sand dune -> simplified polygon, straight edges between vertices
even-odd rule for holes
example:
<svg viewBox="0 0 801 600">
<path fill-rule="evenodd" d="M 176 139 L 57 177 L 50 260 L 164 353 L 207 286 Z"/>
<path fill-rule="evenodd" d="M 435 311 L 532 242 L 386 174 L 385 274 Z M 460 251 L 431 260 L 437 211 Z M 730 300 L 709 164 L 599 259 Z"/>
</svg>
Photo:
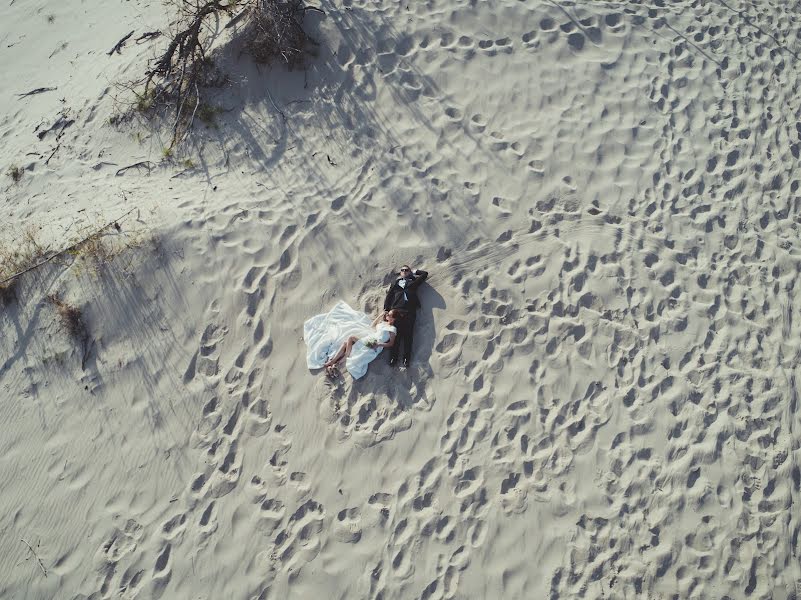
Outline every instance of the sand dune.
<svg viewBox="0 0 801 600">
<path fill-rule="evenodd" d="M 232 80 L 212 96 L 219 113 L 212 127 L 199 126 L 175 157 L 164 159 L 170 133 L 140 120 L 111 125 L 126 99 L 124 88 L 166 42 L 163 36 L 107 53 L 126 34 L 168 29 L 171 13 L 156 2 L 16 3 L 5 5 L 0 33 L 6 84 L 0 98 L 0 165 L 24 169 L 18 182 L 4 178 L 0 237 L 5 248 L 18 243 L 28 226 L 52 249 L 123 214 L 115 259 L 97 268 L 81 258 L 52 262 L 19 279 L 16 296 L 0 314 L 0 598 L 72 598 L 796 598 L 801 592 L 799 564 L 797 338 L 799 89 L 795 63 L 801 50 L 798 3 L 718 2 L 322 2 L 307 23 L 319 46 L 306 71 L 256 68 L 222 35 L 215 55 Z M 363 380 L 330 382 L 305 368 L 302 323 L 340 300 L 376 313 L 393 270 L 404 261 L 428 270 L 412 368 L 402 373 L 379 357 Z M 81 310 L 94 344 L 85 361 L 46 297 L 54 292 Z"/>
</svg>

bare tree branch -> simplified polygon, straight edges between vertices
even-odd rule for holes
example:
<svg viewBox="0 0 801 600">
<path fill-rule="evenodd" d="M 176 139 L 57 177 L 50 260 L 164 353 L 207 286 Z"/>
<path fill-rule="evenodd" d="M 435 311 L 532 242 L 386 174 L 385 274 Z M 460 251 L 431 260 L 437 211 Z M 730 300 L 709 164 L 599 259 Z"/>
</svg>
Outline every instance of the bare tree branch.
<svg viewBox="0 0 801 600">
<path fill-rule="evenodd" d="M 306 7 L 302 0 L 184 0 L 181 5 L 177 28 L 165 50 L 151 64 L 140 83 L 145 89 L 137 94 L 139 110 L 172 114 L 172 138 L 168 149 L 185 140 L 197 114 L 204 115 L 205 108 L 202 95 L 208 87 L 222 84 L 226 79 L 216 70 L 209 54 L 210 48 L 221 31 L 242 23 L 234 32 L 243 40 L 245 49 L 257 63 L 281 62 L 291 69 L 304 64 L 308 44 L 316 44 L 303 30 L 303 18 L 307 10 L 324 11 L 315 7 Z M 274 108 L 281 112 L 270 95 Z M 224 17 L 228 21 L 224 26 L 220 26 Z"/>
</svg>

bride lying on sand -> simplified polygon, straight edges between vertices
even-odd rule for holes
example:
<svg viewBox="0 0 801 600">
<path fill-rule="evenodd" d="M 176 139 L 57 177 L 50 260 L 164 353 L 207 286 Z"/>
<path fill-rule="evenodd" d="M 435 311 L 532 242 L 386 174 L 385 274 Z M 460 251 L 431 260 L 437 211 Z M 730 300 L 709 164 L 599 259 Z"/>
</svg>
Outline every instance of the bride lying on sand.
<svg viewBox="0 0 801 600">
<path fill-rule="evenodd" d="M 367 372 L 368 365 L 385 348 L 391 347 L 394 343 L 397 332 L 395 324 L 401 315 L 400 311 L 394 310 L 381 314 L 371 323 L 368 314 L 353 309 L 341 300 L 329 312 L 314 316 L 304 323 L 304 339 L 307 345 L 307 366 L 311 369 L 325 368 L 329 374 L 335 374 L 336 364 L 344 358 L 347 371 L 357 380 Z"/>
</svg>

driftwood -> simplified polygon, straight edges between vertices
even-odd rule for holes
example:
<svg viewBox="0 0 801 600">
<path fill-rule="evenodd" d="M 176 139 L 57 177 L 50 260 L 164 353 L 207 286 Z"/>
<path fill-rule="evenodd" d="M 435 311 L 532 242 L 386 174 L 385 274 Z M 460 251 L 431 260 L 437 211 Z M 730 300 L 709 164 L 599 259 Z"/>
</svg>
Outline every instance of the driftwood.
<svg viewBox="0 0 801 600">
<path fill-rule="evenodd" d="M 84 243 L 95 235 L 114 225 L 137 209 L 133 208 L 121 216 L 107 223 L 87 236 L 75 243 L 53 254 L 39 262 L 0 281 L 0 285 L 3 285 L 26 273 L 38 268 L 58 257 L 69 252 Z"/>
<path fill-rule="evenodd" d="M 22 98 L 38 94 L 57 90 L 57 87 L 41 87 L 22 94 L 17 94 L 17 97 Z"/>
<path fill-rule="evenodd" d="M 121 51 L 127 40 L 133 35 L 135 31 L 132 31 L 126 35 L 119 41 L 115 45 L 107 54 L 110 56 L 116 52 L 117 54 L 121 54 Z"/>
</svg>

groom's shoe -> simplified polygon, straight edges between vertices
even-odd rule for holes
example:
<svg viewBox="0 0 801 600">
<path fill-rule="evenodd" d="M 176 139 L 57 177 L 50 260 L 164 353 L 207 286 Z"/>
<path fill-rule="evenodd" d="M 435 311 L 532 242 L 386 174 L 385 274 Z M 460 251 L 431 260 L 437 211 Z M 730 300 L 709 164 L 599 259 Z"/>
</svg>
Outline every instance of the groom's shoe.
<svg viewBox="0 0 801 600">
<path fill-rule="evenodd" d="M 404 369 L 408 368 L 409 366 L 409 359 L 404 357 L 402 365 Z"/>
<path fill-rule="evenodd" d="M 396 357 L 392 356 L 389 360 L 389 364 L 391 367 L 395 365 L 397 361 Z"/>
</svg>

